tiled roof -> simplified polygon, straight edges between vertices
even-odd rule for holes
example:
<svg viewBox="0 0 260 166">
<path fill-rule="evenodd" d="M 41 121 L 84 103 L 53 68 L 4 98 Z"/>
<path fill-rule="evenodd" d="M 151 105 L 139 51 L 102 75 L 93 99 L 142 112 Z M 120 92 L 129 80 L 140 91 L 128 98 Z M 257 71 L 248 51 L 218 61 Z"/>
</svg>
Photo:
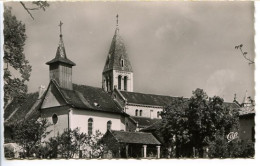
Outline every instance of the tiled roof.
<svg viewBox="0 0 260 166">
<path fill-rule="evenodd" d="M 140 130 L 141 131 L 147 132 L 151 132 L 156 130 L 160 128 L 162 124 L 162 121 L 164 120 L 160 119 L 151 125 L 145 128 Z"/>
<path fill-rule="evenodd" d="M 125 45 L 124 44 L 123 40 L 120 36 L 119 33 L 119 29 L 117 28 L 113 37 L 110 48 L 104 68 L 103 72 L 105 72 L 111 70 L 115 70 L 131 72 L 133 71 L 131 66 L 130 61 L 127 54 Z M 124 62 L 123 68 L 121 65 L 121 60 L 125 61 Z"/>
<path fill-rule="evenodd" d="M 124 114 L 123 109 L 112 99 L 110 95 L 101 88 L 94 87 L 82 85 L 73 84 L 73 90 L 62 88 L 61 88 L 55 80 L 51 80 L 51 83 L 55 85 L 56 88 L 60 91 L 62 96 L 65 100 L 68 105 L 75 108 L 84 109 L 100 111 L 115 113 Z"/>
<path fill-rule="evenodd" d="M 146 128 L 146 127 L 150 126 L 158 121 L 162 120 L 160 119 L 154 119 L 156 118 L 153 119 L 145 117 L 141 117 L 131 116 L 131 117 L 134 121 L 138 123 L 138 127 L 142 128 Z"/>
<path fill-rule="evenodd" d="M 139 144 L 154 145 L 158 145 L 162 144 L 150 133 L 138 132 L 132 132 L 120 131 L 116 131 L 112 130 L 107 132 L 111 132 L 113 136 L 118 142 L 123 143 L 130 143 Z"/>
<path fill-rule="evenodd" d="M 107 92 L 106 92 L 101 88 L 94 87 L 82 85 L 73 84 L 73 90 L 66 89 L 60 88 L 66 100 L 67 101 L 74 107 L 84 109 L 90 109 L 102 111 L 117 113 L 124 113 L 121 107 L 118 105 L 116 103 Z"/>
<path fill-rule="evenodd" d="M 233 102 L 232 103 L 230 102 L 225 102 L 223 103 L 225 107 L 230 107 L 234 109 L 239 109 L 240 107 L 237 103 Z"/>
<path fill-rule="evenodd" d="M 72 66 L 75 66 L 76 64 L 70 60 L 66 58 L 67 59 L 60 57 L 55 57 L 55 58 L 45 64 L 49 65 L 53 63 L 60 62 L 68 64 Z"/>
<path fill-rule="evenodd" d="M 17 121 L 17 120 L 21 120 L 31 115 L 38 116 L 39 114 L 39 112 L 37 110 L 39 106 L 40 102 L 40 99 L 38 99 L 39 94 L 37 92 L 33 93 L 30 93 L 25 95 L 25 99 L 22 101 L 15 99 L 10 103 L 4 111 L 4 120 L 5 124 L 10 124 Z"/>
<path fill-rule="evenodd" d="M 176 97 L 166 96 L 160 95 L 148 94 L 132 92 L 120 91 L 121 93 L 127 101 L 127 103 L 141 104 L 144 105 L 161 106 L 165 106 L 171 104 L 171 102 L 175 99 L 179 97 Z"/>
</svg>

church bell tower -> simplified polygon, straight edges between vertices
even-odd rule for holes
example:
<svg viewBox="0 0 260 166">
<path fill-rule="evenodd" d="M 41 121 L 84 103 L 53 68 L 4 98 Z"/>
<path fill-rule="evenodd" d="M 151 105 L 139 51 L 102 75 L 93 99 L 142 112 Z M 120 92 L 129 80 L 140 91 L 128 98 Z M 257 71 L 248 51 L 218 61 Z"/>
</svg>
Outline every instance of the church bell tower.
<svg viewBox="0 0 260 166">
<path fill-rule="evenodd" d="M 105 91 L 109 92 L 113 91 L 114 87 L 121 91 L 126 91 L 133 92 L 133 72 L 132 67 L 129 60 L 125 46 L 123 41 L 119 34 L 118 19 L 118 14 L 117 16 L 117 24 L 114 36 L 113 37 L 109 51 L 103 71 L 102 76 L 102 87 Z"/>
<path fill-rule="evenodd" d="M 58 83 L 61 88 L 70 89 L 72 90 L 72 66 L 75 66 L 76 64 L 67 58 L 65 49 L 63 41 L 62 28 L 62 23 L 61 21 L 59 25 L 60 27 L 60 39 L 56 54 L 55 58 L 45 64 L 49 65 L 50 79 L 50 80 L 54 80 Z"/>
</svg>

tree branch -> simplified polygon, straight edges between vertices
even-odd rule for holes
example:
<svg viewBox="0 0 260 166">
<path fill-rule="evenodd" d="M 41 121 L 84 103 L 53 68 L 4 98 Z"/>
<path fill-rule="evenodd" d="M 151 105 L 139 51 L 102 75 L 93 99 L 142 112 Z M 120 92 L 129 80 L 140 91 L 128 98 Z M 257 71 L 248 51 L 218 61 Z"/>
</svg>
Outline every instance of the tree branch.
<svg viewBox="0 0 260 166">
<path fill-rule="evenodd" d="M 27 8 L 24 3 L 20 1 L 20 2 L 23 7 L 31 17 L 34 21 L 34 18 L 29 10 L 31 10 Z"/>
<path fill-rule="evenodd" d="M 247 56 L 247 52 L 244 52 L 242 49 L 243 45 L 241 44 L 237 46 L 235 46 L 235 49 L 239 49 L 241 51 L 242 55 L 244 58 L 245 59 L 248 61 L 249 61 L 249 65 L 256 63 L 255 62 L 247 57 L 246 54 Z"/>
</svg>

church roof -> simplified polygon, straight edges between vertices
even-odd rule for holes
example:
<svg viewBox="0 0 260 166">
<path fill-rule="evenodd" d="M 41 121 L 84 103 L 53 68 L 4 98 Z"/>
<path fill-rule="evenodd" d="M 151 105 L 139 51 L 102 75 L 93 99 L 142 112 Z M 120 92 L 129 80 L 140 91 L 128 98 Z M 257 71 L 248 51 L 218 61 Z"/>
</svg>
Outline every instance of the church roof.
<svg viewBox="0 0 260 166">
<path fill-rule="evenodd" d="M 134 121 L 138 123 L 138 127 L 141 128 L 145 128 L 150 126 L 155 123 L 159 121 L 161 121 L 161 119 L 155 119 L 157 118 L 152 119 L 148 117 L 141 117 L 131 116 L 131 117 Z"/>
<path fill-rule="evenodd" d="M 114 113 L 125 114 L 120 106 L 112 99 L 110 95 L 101 88 L 94 87 L 90 86 L 73 84 L 73 90 L 62 88 L 57 84 L 55 80 L 50 81 L 55 84 L 55 85 L 61 93 L 67 104 L 74 108 L 92 110 L 106 112 Z"/>
<path fill-rule="evenodd" d="M 150 133 L 140 132 L 130 132 L 122 131 L 108 130 L 116 140 L 120 143 L 126 143 L 139 144 L 154 145 L 158 145 L 162 144 Z"/>
<path fill-rule="evenodd" d="M 121 91 L 120 92 L 124 97 L 127 101 L 128 103 L 139 104 L 145 105 L 160 106 L 164 106 L 169 104 L 175 99 L 180 98 L 178 97 L 167 96 L 161 95 L 149 94 L 133 92 Z"/>
<path fill-rule="evenodd" d="M 62 35 L 60 35 L 60 39 L 59 44 L 57 49 L 55 58 L 45 64 L 49 65 L 57 62 L 60 62 L 73 66 L 77 65 L 76 64 L 67 58 L 65 48 L 62 37 Z"/>
<path fill-rule="evenodd" d="M 131 64 L 127 54 L 126 48 L 124 43 L 123 40 L 119 34 L 119 28 L 117 27 L 115 31 L 115 33 L 113 37 L 107 58 L 103 71 L 104 72 L 111 70 L 116 70 L 129 72 L 133 72 Z M 123 68 L 122 65 L 122 59 L 123 61 Z"/>
</svg>

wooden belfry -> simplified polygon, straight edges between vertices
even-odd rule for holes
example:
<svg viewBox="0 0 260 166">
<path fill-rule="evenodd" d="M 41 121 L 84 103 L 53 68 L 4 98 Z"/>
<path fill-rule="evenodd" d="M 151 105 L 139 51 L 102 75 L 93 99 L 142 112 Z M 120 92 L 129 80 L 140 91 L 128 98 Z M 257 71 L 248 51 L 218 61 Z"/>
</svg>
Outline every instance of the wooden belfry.
<svg viewBox="0 0 260 166">
<path fill-rule="evenodd" d="M 49 65 L 50 77 L 51 80 L 55 80 L 59 85 L 60 87 L 68 89 L 72 89 L 72 66 L 75 66 L 76 64 L 67 58 L 65 48 L 63 41 L 62 28 L 63 22 L 62 24 L 61 20 L 58 26 L 60 27 L 60 39 L 56 54 L 55 58 L 45 64 Z"/>
</svg>

